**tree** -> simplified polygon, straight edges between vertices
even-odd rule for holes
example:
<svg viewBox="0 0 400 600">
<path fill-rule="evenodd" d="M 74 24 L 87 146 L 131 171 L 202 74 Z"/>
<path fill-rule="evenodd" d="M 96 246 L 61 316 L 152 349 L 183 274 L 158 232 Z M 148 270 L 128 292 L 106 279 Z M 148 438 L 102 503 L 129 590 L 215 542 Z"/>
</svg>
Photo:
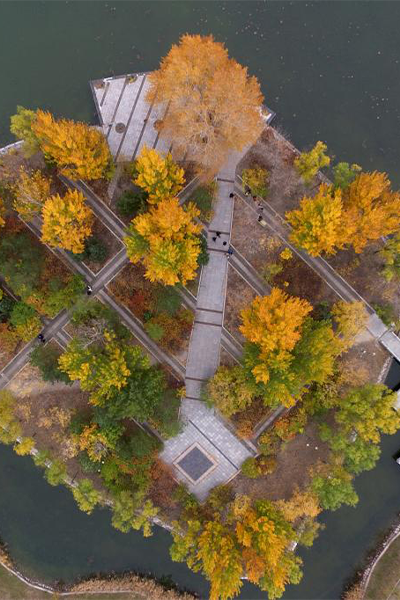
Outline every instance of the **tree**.
<svg viewBox="0 0 400 600">
<path fill-rule="evenodd" d="M 50 195 L 50 188 L 51 182 L 47 177 L 43 176 L 40 170 L 38 170 L 28 173 L 24 167 L 20 167 L 19 177 L 14 189 L 14 197 L 13 208 L 25 219 L 31 219 L 32 217 L 40 215 L 44 204 Z"/>
<path fill-rule="evenodd" d="M 15 397 L 7 390 L 0 390 L 0 442 L 7 444 L 10 444 L 16 441 L 21 435 L 21 429 L 20 425 L 16 419 L 14 414 L 15 404 Z"/>
<path fill-rule="evenodd" d="M 95 489 L 92 483 L 89 479 L 83 479 L 78 482 L 77 487 L 72 487 L 71 490 L 75 500 L 77 502 L 79 509 L 89 514 L 91 514 L 96 505 L 100 503 L 102 499 L 102 493 Z"/>
<path fill-rule="evenodd" d="M 5 212 L 5 207 L 4 202 L 0 196 L 0 228 L 5 226 L 5 218 L 4 220 Z"/>
<path fill-rule="evenodd" d="M 367 442 L 380 443 L 380 433 L 389 434 L 394 434 L 400 427 L 400 415 L 393 409 L 396 399 L 396 393 L 392 391 L 382 384 L 367 384 L 362 387 L 354 389 L 346 396 L 341 401 L 335 414 L 335 420 L 340 425 L 343 432 L 347 434 L 354 432 L 363 440 Z"/>
<path fill-rule="evenodd" d="M 278 288 L 273 288 L 269 296 L 255 298 L 249 308 L 244 309 L 241 314 L 242 322 L 240 329 L 246 339 L 257 346 L 259 350 L 258 364 L 251 370 L 257 382 L 268 383 L 269 377 L 268 365 L 287 364 L 290 360 L 290 352 L 301 337 L 301 328 L 307 315 L 313 308 L 306 300 L 290 296 Z"/>
<path fill-rule="evenodd" d="M 241 175 L 244 186 L 249 188 L 252 195 L 254 196 L 258 196 L 264 199 L 268 196 L 268 189 L 267 185 L 269 177 L 268 171 L 260 166 L 256 166 L 253 168 L 248 168 L 243 170 Z"/>
<path fill-rule="evenodd" d="M 353 345 L 357 336 L 366 328 L 369 316 L 362 301 L 346 302 L 342 300 L 336 302 L 332 308 L 332 315 L 337 327 L 337 333 L 339 337 L 345 351 Z"/>
<path fill-rule="evenodd" d="M 76 339 L 72 340 L 65 353 L 60 356 L 59 363 L 61 370 L 67 374 L 72 381 L 78 379 L 83 390 L 91 392 L 90 401 L 96 405 L 101 405 L 111 397 L 116 390 L 120 390 L 127 384 L 128 378 L 135 369 L 148 366 L 148 358 L 144 356 L 140 348 L 133 346 L 122 346 L 115 338 L 115 333 L 104 331 L 104 344 L 100 345 L 92 344 L 86 348 Z"/>
<path fill-rule="evenodd" d="M 144 368 L 136 368 L 127 379 L 126 385 L 122 389 L 115 392 L 110 398 L 107 404 L 108 413 L 115 418 L 131 418 L 140 421 L 145 421 L 153 417 L 157 414 L 157 410 L 164 398 L 164 394 L 166 387 L 165 375 L 158 367 L 145 365 Z"/>
<path fill-rule="evenodd" d="M 106 139 L 101 131 L 84 123 L 65 119 L 56 120 L 50 113 L 38 110 L 35 119 L 32 123 L 32 129 L 38 140 L 42 151 L 56 163 L 62 174 L 73 179 L 86 179 L 91 180 L 110 176 L 112 172 L 112 159 Z"/>
<path fill-rule="evenodd" d="M 133 529 L 138 530 L 142 529 L 143 537 L 150 537 L 152 534 L 152 521 L 159 511 L 158 507 L 155 507 L 150 499 L 147 499 L 143 504 L 143 505 L 138 508 L 137 513 L 132 520 L 131 524 Z"/>
<path fill-rule="evenodd" d="M 85 427 L 79 436 L 79 449 L 82 451 L 86 451 L 87 455 L 91 461 L 98 462 L 107 455 L 114 446 L 109 441 L 97 424 L 94 423 Z"/>
<path fill-rule="evenodd" d="M 159 126 L 161 135 L 171 139 L 175 150 L 181 153 L 189 151 L 188 156 L 204 170 L 213 173 L 217 172 L 231 150 L 241 150 L 245 145 L 253 143 L 260 134 L 263 126 L 261 116 L 262 95 L 256 77 L 248 77 L 247 70 L 228 57 L 228 52 L 221 43 L 215 42 L 212 36 L 182 35 L 179 45 L 173 45 L 169 53 L 162 61 L 159 69 L 148 76 L 151 86 L 147 98 L 149 102 L 154 102 L 163 116 Z M 164 110 L 168 104 L 168 111 Z"/>
<path fill-rule="evenodd" d="M 319 170 L 330 165 L 330 158 L 326 155 L 327 145 L 319 140 L 309 152 L 302 152 L 299 157 L 296 158 L 294 163 L 297 171 L 307 185 L 311 182 L 317 174 Z"/>
<path fill-rule="evenodd" d="M 33 124 L 36 118 L 36 111 L 26 109 L 21 106 L 17 106 L 17 113 L 11 117 L 11 122 L 10 131 L 19 139 L 24 141 L 23 148 L 24 155 L 28 158 L 32 156 L 40 150 L 39 140 L 33 130 Z"/>
<path fill-rule="evenodd" d="M 343 460 L 344 467 L 351 473 L 356 475 L 365 470 L 370 470 L 374 468 L 381 452 L 379 445 L 363 440 L 361 437 L 347 434 L 338 431 L 334 431 L 327 427 L 321 428 L 321 440 L 328 441 L 331 449 L 336 456 Z"/>
<path fill-rule="evenodd" d="M 42 271 L 44 260 L 43 251 L 39 244 L 32 244 L 32 240 L 28 234 L 24 232 L 17 232 L 17 234 L 8 233 L 0 238 L 0 272 L 12 288 L 23 300 L 27 300 L 37 286 Z"/>
<path fill-rule="evenodd" d="M 43 208 L 43 214 L 42 241 L 54 247 L 60 247 L 78 254 L 84 251 L 84 245 L 85 239 L 91 235 L 93 219 L 93 214 L 90 208 L 86 206 L 84 194 L 77 190 L 70 190 L 62 197 L 57 194 L 49 198 L 46 202 Z"/>
<path fill-rule="evenodd" d="M 34 442 L 33 438 L 27 437 L 25 437 L 20 440 L 18 444 L 15 444 L 14 449 L 17 454 L 22 456 L 25 455 L 30 454 L 30 453 L 34 446 Z"/>
<path fill-rule="evenodd" d="M 53 460 L 48 468 L 46 468 L 45 475 L 46 480 L 53 486 L 56 486 L 64 482 L 67 475 L 66 465 L 58 459 Z"/>
<path fill-rule="evenodd" d="M 334 174 L 334 184 L 335 188 L 341 188 L 342 190 L 346 189 L 361 171 L 361 167 L 359 165 L 355 164 L 350 165 L 349 163 L 345 162 L 340 162 L 333 168 Z"/>
<path fill-rule="evenodd" d="M 352 485 L 352 477 L 341 465 L 329 466 L 313 477 L 311 483 L 311 490 L 315 493 L 319 500 L 320 505 L 323 509 L 335 511 L 343 504 L 354 506 L 358 503 L 358 497 Z"/>
<path fill-rule="evenodd" d="M 390 182 L 386 174 L 375 171 L 371 173 L 360 173 L 344 192 L 344 207 L 342 240 L 347 244 L 353 245 L 355 252 L 360 253 L 369 242 L 377 240 L 382 236 L 388 235 L 398 230 L 400 226 L 400 192 L 392 192 Z"/>
<path fill-rule="evenodd" d="M 136 217 L 128 228 L 128 234 L 124 239 L 130 261 L 136 263 L 142 260 L 146 270 L 146 278 L 153 282 L 158 281 L 166 285 L 174 285 L 180 282 L 184 285 L 196 277 L 197 260 L 200 253 L 200 242 L 197 236 L 201 231 L 201 225 L 194 222 L 200 213 L 191 202 L 187 207 L 180 207 L 178 199 L 174 198 L 163 201 L 154 206 L 147 212 Z"/>
<path fill-rule="evenodd" d="M 340 233 L 343 207 L 342 204 L 342 192 L 340 188 L 334 190 L 332 187 L 325 184 L 321 184 L 315 197 L 304 197 L 300 203 L 300 208 L 286 213 L 286 218 L 293 228 L 290 238 L 295 245 L 306 250 L 312 256 L 318 256 L 322 253 L 330 254 L 334 254 L 337 250 Z"/>
<path fill-rule="evenodd" d="M 144 145 L 138 158 L 135 162 L 135 176 L 134 183 L 147 192 L 148 196 L 148 203 L 155 204 L 166 199 L 175 197 L 182 188 L 185 181 L 183 169 L 173 162 L 170 152 L 164 158 L 155 149 L 151 149 Z"/>
<path fill-rule="evenodd" d="M 150 520 L 155 517 L 158 512 L 157 508 L 153 506 L 152 502 L 149 500 L 144 501 L 144 497 L 142 492 L 131 493 L 130 491 L 124 490 L 118 494 L 114 500 L 112 512 L 112 525 L 116 528 L 125 533 L 132 529 L 143 529 L 143 536 L 148 537 L 152 534 Z"/>
<path fill-rule="evenodd" d="M 400 279 L 400 235 L 399 233 L 390 238 L 386 241 L 384 246 L 379 253 L 384 262 L 384 266 L 382 272 L 383 275 L 387 281 L 392 281 L 392 279 Z"/>
<path fill-rule="evenodd" d="M 296 486 L 292 495 L 289 500 L 280 500 L 275 503 L 277 507 L 281 512 L 287 521 L 294 523 L 300 518 L 307 517 L 315 518 L 321 511 L 316 494 L 310 489 L 301 490 Z"/>
<path fill-rule="evenodd" d="M 216 373 L 207 385 L 207 398 L 224 416 L 229 417 L 233 414 L 242 411 L 249 406 L 254 398 L 255 392 L 248 380 L 245 372 L 241 366 L 231 368 L 223 366 L 218 369 Z"/>
<path fill-rule="evenodd" d="M 42 323 L 34 308 L 22 302 L 16 302 L 13 307 L 10 317 L 10 323 L 13 327 L 17 336 L 24 341 L 29 341 L 39 333 L 42 328 Z"/>
</svg>

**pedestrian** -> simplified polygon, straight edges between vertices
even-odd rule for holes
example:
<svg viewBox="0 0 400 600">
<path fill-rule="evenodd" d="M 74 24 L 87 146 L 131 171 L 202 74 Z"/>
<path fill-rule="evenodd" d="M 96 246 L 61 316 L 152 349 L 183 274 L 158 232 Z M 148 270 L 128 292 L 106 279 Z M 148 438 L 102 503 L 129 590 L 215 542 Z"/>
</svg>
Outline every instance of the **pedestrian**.
<svg viewBox="0 0 400 600">
<path fill-rule="evenodd" d="M 262 215 L 259 215 L 258 218 L 258 222 L 261 222 L 262 220 Z"/>
<path fill-rule="evenodd" d="M 257 196 L 255 195 L 252 196 L 254 202 L 257 202 Z"/>
<path fill-rule="evenodd" d="M 217 237 L 220 238 L 221 234 L 221 232 L 219 231 L 217 231 L 215 232 Z"/>
<path fill-rule="evenodd" d="M 89 285 L 87 285 L 86 288 L 86 292 L 88 296 L 91 295 L 93 290 L 91 286 Z"/>
<path fill-rule="evenodd" d="M 216 236 L 213 236 L 212 239 L 213 242 L 216 242 L 217 238 Z"/>
<path fill-rule="evenodd" d="M 223 246 L 226 246 L 227 245 L 227 241 L 224 241 L 223 244 Z"/>
<path fill-rule="evenodd" d="M 235 196 L 235 195 L 232 191 L 229 195 L 229 198 L 234 198 Z"/>
<path fill-rule="evenodd" d="M 262 203 L 260 201 L 258 204 L 258 209 L 259 207 L 260 211 L 263 211 L 264 209 L 264 207 Z"/>
<path fill-rule="evenodd" d="M 43 334 L 41 333 L 37 336 L 39 340 L 43 343 L 47 342 L 46 341 Z"/>
<path fill-rule="evenodd" d="M 233 249 L 231 247 L 231 245 L 226 253 L 228 260 L 230 256 L 233 255 Z"/>
<path fill-rule="evenodd" d="M 246 185 L 245 191 L 245 195 L 248 196 L 251 194 L 251 191 L 249 187 L 247 186 Z"/>
</svg>

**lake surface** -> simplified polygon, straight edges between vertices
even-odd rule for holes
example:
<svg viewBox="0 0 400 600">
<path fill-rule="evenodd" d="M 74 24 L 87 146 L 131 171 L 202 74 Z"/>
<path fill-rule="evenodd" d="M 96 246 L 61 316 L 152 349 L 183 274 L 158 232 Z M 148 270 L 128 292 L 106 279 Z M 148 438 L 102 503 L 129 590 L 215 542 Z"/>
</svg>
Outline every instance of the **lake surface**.
<svg viewBox="0 0 400 600">
<path fill-rule="evenodd" d="M 260 79 L 267 104 L 278 113 L 276 123 L 299 148 L 308 147 L 321 138 L 338 159 L 359 163 L 363 168 L 385 170 L 398 187 L 400 155 L 400 48 L 398 33 L 400 2 L 168 2 L 0 2 L 0 145 L 13 141 L 9 133 L 9 119 L 17 104 L 48 109 L 58 115 L 96 122 L 96 116 L 87 80 L 115 74 L 152 70 L 182 33 L 212 34 L 226 43 L 232 55 Z M 139 533 L 122 534 L 111 528 L 109 513 L 100 509 L 89 517 L 78 510 L 68 490 L 49 486 L 29 458 L 16 456 L 9 447 L 0 446 L 0 534 L 25 572 L 45 580 L 70 580 L 94 571 L 130 569 L 170 576 L 180 585 L 191 588 L 206 597 L 208 588 L 204 579 L 168 558 L 169 534 L 156 528 L 153 538 L 146 540 Z M 361 499 L 357 508 L 343 508 L 322 518 L 327 527 L 311 549 L 300 552 L 304 560 L 304 578 L 300 585 L 288 589 L 285 598 L 309 599 L 338 598 L 343 584 L 381 530 L 388 526 L 400 509 L 400 469 L 390 456 L 400 448 L 400 434 L 383 439 L 381 460 L 375 470 L 358 477 L 356 487 Z M 245 585 L 241 598 L 266 598 L 255 587 Z M 400 378 L 393 374 L 392 384 Z"/>
</svg>

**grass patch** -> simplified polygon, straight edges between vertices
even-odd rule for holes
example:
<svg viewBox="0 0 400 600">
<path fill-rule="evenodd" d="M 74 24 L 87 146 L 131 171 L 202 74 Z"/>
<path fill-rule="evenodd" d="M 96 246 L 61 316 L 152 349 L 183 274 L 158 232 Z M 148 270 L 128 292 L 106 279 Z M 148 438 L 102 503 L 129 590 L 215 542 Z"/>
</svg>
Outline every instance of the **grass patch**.
<svg viewBox="0 0 400 600">
<path fill-rule="evenodd" d="M 391 600 L 395 600 L 400 599 L 400 537 L 398 537 L 391 545 L 379 561 L 373 571 L 365 596 L 365 600 L 374 600 L 378 599 L 385 600 L 390 596 Z M 397 583 L 396 591 L 394 590 Z"/>
</svg>

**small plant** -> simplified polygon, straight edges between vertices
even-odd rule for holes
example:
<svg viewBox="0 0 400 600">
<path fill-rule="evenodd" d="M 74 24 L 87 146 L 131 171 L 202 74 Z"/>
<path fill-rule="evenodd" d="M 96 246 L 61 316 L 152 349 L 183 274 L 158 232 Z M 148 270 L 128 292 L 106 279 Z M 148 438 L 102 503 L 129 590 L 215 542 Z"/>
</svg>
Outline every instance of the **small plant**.
<svg viewBox="0 0 400 600">
<path fill-rule="evenodd" d="M 148 194 L 143 190 L 139 190 L 135 191 L 131 190 L 123 193 L 118 200 L 116 204 L 117 211 L 123 216 L 128 217 L 133 217 L 140 212 L 146 209 L 147 203 Z"/>
<path fill-rule="evenodd" d="M 283 271 L 283 265 L 279 263 L 271 263 L 264 268 L 263 275 L 264 280 L 270 285 L 274 284 L 273 283 L 274 278 Z"/>
<path fill-rule="evenodd" d="M 275 471 L 275 470 L 277 466 L 277 459 L 273 456 L 262 456 L 257 459 L 257 466 L 259 471 L 261 475 L 266 475 L 270 474 Z"/>
<path fill-rule="evenodd" d="M 108 255 L 108 250 L 104 244 L 97 238 L 93 236 L 85 240 L 85 247 L 83 252 L 78 254 L 73 254 L 74 258 L 80 261 L 84 261 L 87 260 L 91 262 L 98 263 L 102 263 L 107 259 Z"/>
<path fill-rule="evenodd" d="M 293 253 L 290 248 L 286 247 L 279 255 L 282 260 L 289 260 L 293 258 Z"/>
<path fill-rule="evenodd" d="M 258 467 L 256 459 L 252 457 L 248 457 L 242 464 L 241 469 L 244 476 L 253 479 L 258 478 L 260 475 L 260 471 Z"/>
<path fill-rule="evenodd" d="M 151 322 L 149 321 L 145 323 L 145 328 L 147 332 L 151 339 L 157 342 L 161 340 L 164 336 L 165 332 L 163 327 L 157 323 Z"/>
</svg>

